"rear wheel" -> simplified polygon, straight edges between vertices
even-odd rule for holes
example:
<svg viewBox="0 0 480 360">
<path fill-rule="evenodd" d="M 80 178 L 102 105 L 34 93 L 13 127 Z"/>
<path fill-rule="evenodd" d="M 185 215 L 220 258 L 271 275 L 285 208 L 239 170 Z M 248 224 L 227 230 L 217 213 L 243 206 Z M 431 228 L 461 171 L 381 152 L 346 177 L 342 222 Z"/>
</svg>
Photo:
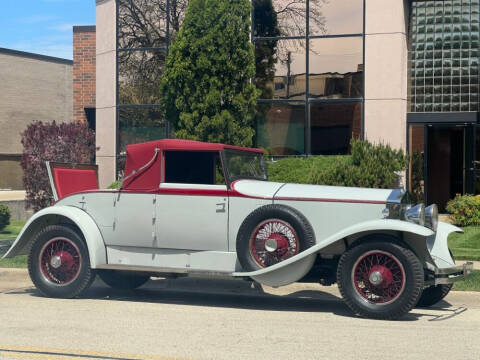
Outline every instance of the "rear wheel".
<svg viewBox="0 0 480 360">
<path fill-rule="evenodd" d="M 397 319 L 409 312 L 417 303 L 423 287 L 423 271 L 422 264 L 413 252 L 397 243 L 369 241 L 354 247 L 341 256 L 337 270 L 337 280 L 339 289 L 346 304 L 353 312 L 364 317 L 379 319 Z"/>
<path fill-rule="evenodd" d="M 147 282 L 151 276 L 139 274 L 134 272 L 123 271 L 109 270 L 102 270 L 98 272 L 99 277 L 108 285 L 113 288 L 117 289 L 128 290 L 135 289 L 141 286 Z"/>
<path fill-rule="evenodd" d="M 429 307 L 437 303 L 446 297 L 452 288 L 454 284 L 440 284 L 442 285 L 431 286 L 424 289 L 420 298 L 417 304 L 417 307 L 424 308 Z"/>
<path fill-rule="evenodd" d="M 95 277 L 95 271 L 90 268 L 90 261 L 87 247 L 81 235 L 74 229 L 69 226 L 59 225 L 53 225 L 45 228 L 34 239 L 28 259 L 28 265 L 29 273 L 33 283 L 40 292 L 49 297 L 68 298 L 72 298 L 81 295 L 91 284 Z"/>
</svg>

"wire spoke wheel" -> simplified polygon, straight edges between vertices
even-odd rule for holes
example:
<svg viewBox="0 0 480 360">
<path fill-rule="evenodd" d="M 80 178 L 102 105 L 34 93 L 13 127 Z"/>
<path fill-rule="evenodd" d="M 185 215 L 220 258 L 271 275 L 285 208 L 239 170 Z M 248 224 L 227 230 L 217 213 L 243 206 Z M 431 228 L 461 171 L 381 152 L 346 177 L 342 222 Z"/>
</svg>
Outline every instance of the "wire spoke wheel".
<svg viewBox="0 0 480 360">
<path fill-rule="evenodd" d="M 293 227 L 288 223 L 279 219 L 269 219 L 262 222 L 253 230 L 250 240 L 250 253 L 257 264 L 262 267 L 267 267 L 276 264 L 289 258 L 299 253 L 299 239 L 297 234 Z"/>
<path fill-rule="evenodd" d="M 64 286 L 69 284 L 76 280 L 81 270 L 82 265 L 82 260 L 80 250 L 74 242 L 66 238 L 58 237 L 59 238 L 54 238 L 45 243 L 40 252 L 39 257 L 39 262 L 41 273 L 47 282 L 60 286 Z"/>
<path fill-rule="evenodd" d="M 359 258 L 353 267 L 352 273 L 352 277 L 353 284 L 358 294 L 366 301 L 373 304 L 388 304 L 396 300 L 403 292 L 405 285 L 405 271 L 400 261 L 393 255 L 387 252 L 375 250 L 368 252 Z"/>
</svg>

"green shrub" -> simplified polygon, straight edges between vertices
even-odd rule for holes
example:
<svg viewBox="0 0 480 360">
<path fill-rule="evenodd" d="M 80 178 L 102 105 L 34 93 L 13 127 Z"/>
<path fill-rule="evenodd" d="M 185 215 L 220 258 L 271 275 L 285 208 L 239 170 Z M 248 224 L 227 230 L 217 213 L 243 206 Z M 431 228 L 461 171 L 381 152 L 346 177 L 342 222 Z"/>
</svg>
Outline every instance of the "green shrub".
<svg viewBox="0 0 480 360">
<path fill-rule="evenodd" d="M 121 181 L 117 180 L 118 181 L 114 181 L 108 188 L 109 189 L 119 189 L 121 185 Z"/>
<path fill-rule="evenodd" d="M 323 156 L 304 158 L 286 158 L 268 166 L 269 178 L 272 181 L 298 183 L 326 185 L 377 188 L 392 188 L 398 186 L 398 177 L 397 173 L 405 170 L 408 164 L 408 158 L 401 150 L 393 150 L 387 145 L 374 145 L 366 141 L 352 139 L 351 144 L 351 156 Z"/>
<path fill-rule="evenodd" d="M 466 195 L 461 196 L 457 195 L 456 197 L 448 202 L 446 208 L 447 212 L 451 214 L 451 218 L 456 225 L 463 226 L 476 226 L 480 225 L 480 196 Z"/>
<path fill-rule="evenodd" d="M 347 164 L 351 163 L 350 156 L 313 156 L 315 157 L 299 158 L 286 158 L 278 160 L 272 163 L 267 163 L 269 180 L 272 181 L 293 183 L 314 184 L 321 184 L 317 180 L 323 178 L 323 173 L 331 171 L 334 166 L 338 163 Z"/>
<path fill-rule="evenodd" d="M 0 204 L 0 231 L 10 224 L 10 218 L 11 216 L 9 208 L 6 205 Z"/>
<path fill-rule="evenodd" d="M 394 150 L 389 145 L 381 144 L 373 144 L 363 140 L 352 139 L 350 144 L 351 146 L 351 164 L 346 166 L 338 162 L 332 170 L 324 174 L 324 178 L 317 180 L 329 185 L 374 188 L 390 188 L 397 187 L 399 178 L 398 173 L 405 170 L 408 165 L 408 157 L 400 150 Z"/>
</svg>

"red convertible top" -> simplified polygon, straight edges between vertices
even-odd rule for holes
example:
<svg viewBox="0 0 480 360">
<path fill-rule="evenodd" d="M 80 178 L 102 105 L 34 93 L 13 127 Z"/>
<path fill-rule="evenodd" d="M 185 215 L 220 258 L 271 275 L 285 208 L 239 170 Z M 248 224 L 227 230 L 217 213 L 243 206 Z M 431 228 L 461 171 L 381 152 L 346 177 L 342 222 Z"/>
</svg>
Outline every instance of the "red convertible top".
<svg viewBox="0 0 480 360">
<path fill-rule="evenodd" d="M 209 143 L 189 140 L 169 139 L 163 139 L 139 144 L 129 145 L 126 148 L 127 156 L 125 168 L 125 180 L 123 185 L 123 189 L 128 190 L 145 191 L 157 189 L 161 180 L 161 151 L 221 151 L 225 149 L 264 153 L 263 149 L 241 147 L 217 143 Z M 134 171 L 138 171 L 138 175 L 134 175 L 128 178 Z M 143 166 L 144 168 L 139 171 Z"/>
</svg>

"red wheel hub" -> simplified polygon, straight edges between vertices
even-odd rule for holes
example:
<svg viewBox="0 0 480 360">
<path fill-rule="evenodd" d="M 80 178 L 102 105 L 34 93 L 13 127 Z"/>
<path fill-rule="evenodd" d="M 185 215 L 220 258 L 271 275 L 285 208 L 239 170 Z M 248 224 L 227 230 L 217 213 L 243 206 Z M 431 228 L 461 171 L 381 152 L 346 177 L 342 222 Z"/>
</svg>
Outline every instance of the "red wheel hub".
<svg viewBox="0 0 480 360">
<path fill-rule="evenodd" d="M 381 251 L 372 251 L 363 255 L 355 264 L 352 271 L 352 281 L 357 292 L 362 298 L 370 303 L 377 304 L 387 304 L 392 302 L 398 298 L 403 292 L 405 285 L 405 272 L 403 266 L 396 257 L 389 253 Z"/>
<path fill-rule="evenodd" d="M 81 268 L 81 257 L 79 249 L 71 240 L 64 238 L 54 238 L 46 243 L 40 252 L 39 260 L 41 272 L 43 276 L 47 281 L 56 285 L 67 285 L 74 281 L 79 275 Z"/>
<path fill-rule="evenodd" d="M 375 265 L 370 269 L 369 276 L 369 282 L 373 285 L 378 287 L 387 288 L 391 284 L 393 280 L 393 276 L 392 273 L 389 268 L 379 265 Z"/>
<path fill-rule="evenodd" d="M 270 219 L 259 224 L 254 230 L 250 239 L 250 252 L 255 261 L 262 267 L 270 266 L 296 255 L 299 251 L 299 243 L 297 234 L 291 225 L 281 220 L 275 219 Z"/>
</svg>

